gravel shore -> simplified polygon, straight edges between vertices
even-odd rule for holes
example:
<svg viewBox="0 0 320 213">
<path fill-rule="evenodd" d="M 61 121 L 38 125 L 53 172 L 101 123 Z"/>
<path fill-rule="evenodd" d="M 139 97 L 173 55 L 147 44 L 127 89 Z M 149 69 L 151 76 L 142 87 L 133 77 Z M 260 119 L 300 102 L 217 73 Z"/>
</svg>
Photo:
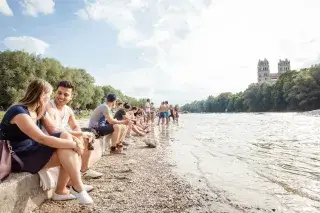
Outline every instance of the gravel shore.
<svg viewBox="0 0 320 213">
<path fill-rule="evenodd" d="M 46 201 L 39 209 L 33 212 L 39 213 L 52 212 L 56 213 L 65 212 L 99 212 L 103 213 L 110 212 L 137 212 L 141 213 L 146 212 L 214 212 L 211 205 L 213 198 L 201 190 L 196 190 L 177 176 L 172 170 L 173 162 L 169 162 L 166 154 L 169 143 L 169 139 L 164 139 L 159 132 L 158 127 L 154 127 L 146 138 L 134 137 L 130 140 L 131 144 L 126 151 L 126 155 L 109 155 L 103 156 L 99 163 L 93 166 L 93 169 L 103 173 L 104 177 L 94 180 L 85 180 L 85 183 L 93 185 L 96 188 L 90 193 L 96 203 L 91 206 L 80 206 L 76 200 L 65 202 Z M 148 148 L 145 142 L 151 140 L 158 143 L 157 148 Z"/>
</svg>

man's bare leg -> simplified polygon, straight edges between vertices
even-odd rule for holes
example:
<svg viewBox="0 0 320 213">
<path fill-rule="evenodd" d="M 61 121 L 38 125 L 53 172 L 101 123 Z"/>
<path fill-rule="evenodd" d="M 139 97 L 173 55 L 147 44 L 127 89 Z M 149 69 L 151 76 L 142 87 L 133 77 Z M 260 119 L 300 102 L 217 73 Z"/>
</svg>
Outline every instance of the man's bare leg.
<svg viewBox="0 0 320 213">
<path fill-rule="evenodd" d="M 102 177 L 103 174 L 95 171 L 91 169 L 89 169 L 89 163 L 90 157 L 92 153 L 92 151 L 88 149 L 89 139 L 84 139 L 85 147 L 85 149 L 83 155 L 81 157 L 82 162 L 81 169 L 82 174 L 84 178 L 91 178 L 96 179 Z"/>
</svg>

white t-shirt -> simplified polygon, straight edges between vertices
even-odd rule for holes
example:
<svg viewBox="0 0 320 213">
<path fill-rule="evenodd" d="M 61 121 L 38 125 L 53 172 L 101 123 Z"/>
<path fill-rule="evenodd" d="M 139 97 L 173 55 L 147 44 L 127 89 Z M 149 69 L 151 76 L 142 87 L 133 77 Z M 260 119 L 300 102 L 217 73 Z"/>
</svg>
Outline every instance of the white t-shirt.
<svg viewBox="0 0 320 213">
<path fill-rule="evenodd" d="M 70 130 L 69 124 L 68 124 L 70 116 L 70 115 L 69 111 L 68 106 L 64 106 L 62 110 L 62 114 L 60 114 L 59 110 L 58 110 L 54 101 L 55 100 L 51 100 L 50 103 L 55 110 L 57 110 L 57 116 L 61 117 L 60 118 L 56 118 L 55 121 L 58 128 L 62 131 L 66 130 Z"/>
</svg>

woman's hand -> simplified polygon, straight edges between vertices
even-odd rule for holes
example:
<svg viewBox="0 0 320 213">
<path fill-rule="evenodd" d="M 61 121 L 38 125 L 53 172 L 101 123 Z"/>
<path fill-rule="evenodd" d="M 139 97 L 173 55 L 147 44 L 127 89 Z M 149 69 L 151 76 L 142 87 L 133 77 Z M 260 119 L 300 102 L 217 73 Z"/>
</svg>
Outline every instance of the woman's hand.
<svg viewBox="0 0 320 213">
<path fill-rule="evenodd" d="M 75 153 L 76 152 L 81 156 L 83 154 L 84 150 L 84 142 L 78 138 L 74 136 L 72 136 L 74 142 L 76 142 L 76 148 L 74 148 Z"/>
</svg>

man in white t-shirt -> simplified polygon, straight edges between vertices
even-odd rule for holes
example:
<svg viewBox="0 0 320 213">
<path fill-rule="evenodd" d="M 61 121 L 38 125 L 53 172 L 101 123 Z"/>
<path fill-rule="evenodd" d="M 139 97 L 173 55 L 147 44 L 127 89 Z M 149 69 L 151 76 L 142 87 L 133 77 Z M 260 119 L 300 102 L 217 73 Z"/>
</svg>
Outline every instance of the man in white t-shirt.
<svg viewBox="0 0 320 213">
<path fill-rule="evenodd" d="M 81 170 L 83 177 L 88 178 L 94 178 L 94 179 L 102 177 L 103 174 L 88 168 L 90 167 L 88 166 L 90 156 L 92 152 L 88 149 L 90 141 L 91 143 L 94 139 L 92 133 L 82 131 L 76 119 L 73 111 L 67 104 L 71 101 L 73 93 L 73 87 L 71 83 L 67 81 L 61 81 L 58 85 L 57 90 L 55 94 L 54 100 L 50 101 L 47 107 L 47 111 L 51 118 L 54 120 L 56 125 L 63 131 L 67 130 L 70 134 L 83 140 L 85 144 L 85 149 L 83 155 L 81 156 L 82 160 L 82 165 Z"/>
<path fill-rule="evenodd" d="M 145 105 L 145 110 L 147 118 L 147 122 L 148 124 L 151 119 L 151 112 L 150 99 L 147 99 L 147 101 Z"/>
</svg>

